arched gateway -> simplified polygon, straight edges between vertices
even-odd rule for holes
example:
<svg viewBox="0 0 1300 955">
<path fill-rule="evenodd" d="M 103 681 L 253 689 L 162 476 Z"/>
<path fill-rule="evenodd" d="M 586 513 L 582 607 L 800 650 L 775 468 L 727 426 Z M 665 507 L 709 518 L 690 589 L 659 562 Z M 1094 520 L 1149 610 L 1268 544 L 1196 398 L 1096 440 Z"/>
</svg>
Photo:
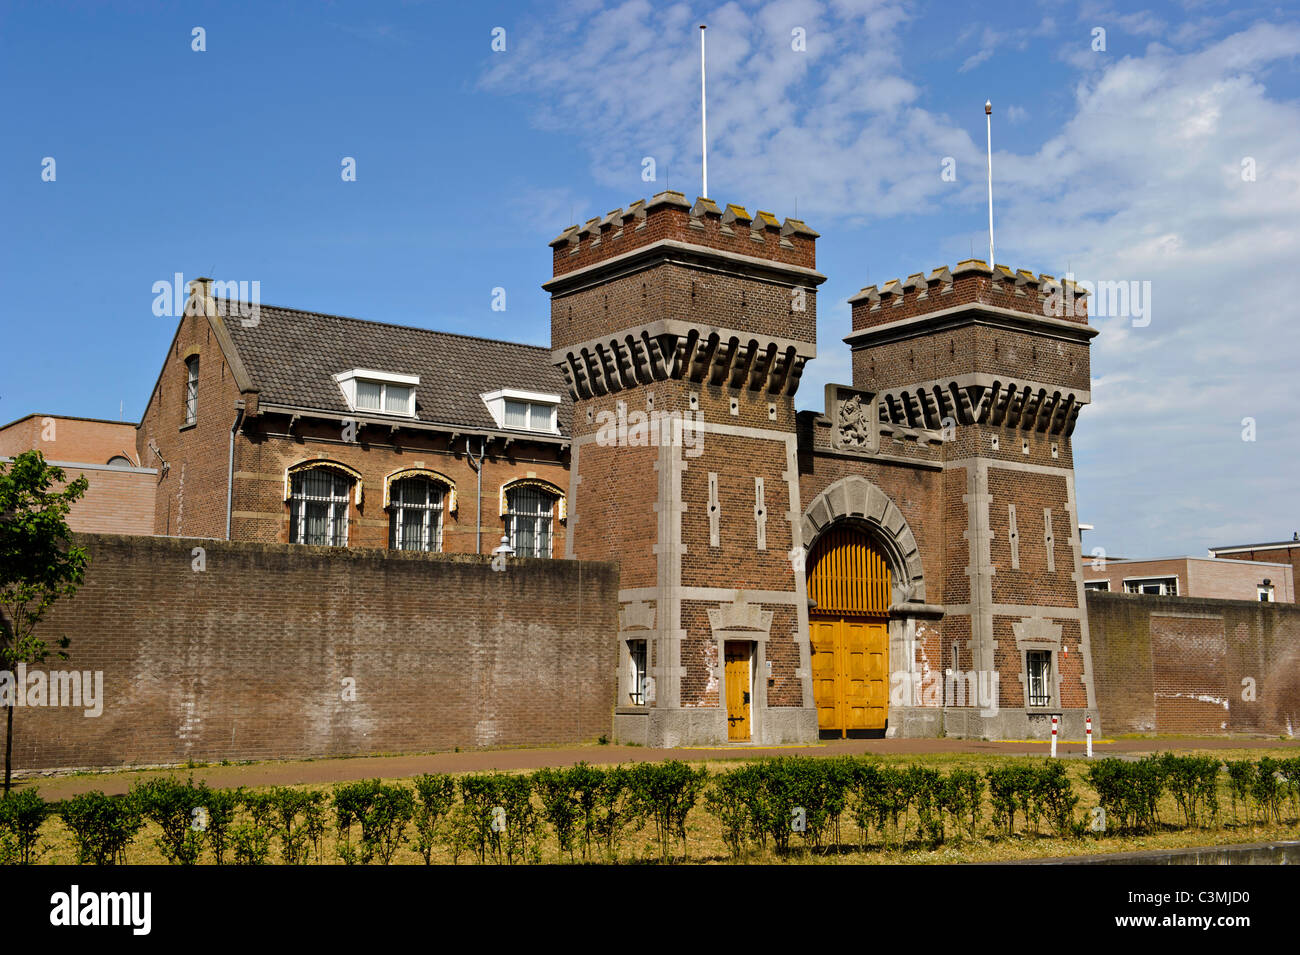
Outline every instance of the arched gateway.
<svg viewBox="0 0 1300 955">
<path fill-rule="evenodd" d="M 819 732 L 824 737 L 883 736 L 890 727 L 890 693 L 895 673 L 913 673 L 918 620 L 941 615 L 942 609 L 925 604 L 926 590 L 916 540 L 902 513 L 881 489 L 861 476 L 849 476 L 833 483 L 814 498 L 803 514 L 802 531 L 811 548 L 806 563 L 812 677 Z"/>
</svg>

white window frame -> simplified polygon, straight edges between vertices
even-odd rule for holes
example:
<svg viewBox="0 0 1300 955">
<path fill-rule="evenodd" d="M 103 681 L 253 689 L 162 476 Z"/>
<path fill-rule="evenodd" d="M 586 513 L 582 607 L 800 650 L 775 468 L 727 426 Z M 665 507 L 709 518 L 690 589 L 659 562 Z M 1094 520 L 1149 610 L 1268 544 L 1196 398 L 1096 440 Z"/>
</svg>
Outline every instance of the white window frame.
<svg viewBox="0 0 1300 955">
<path fill-rule="evenodd" d="M 530 483 L 504 489 L 506 501 L 506 529 L 510 544 L 517 556 L 528 557 L 551 558 L 553 554 L 555 531 L 555 508 L 558 500 L 553 493 Z M 523 520 L 536 521 L 533 538 L 535 542 L 539 536 L 536 532 L 542 521 L 546 521 L 547 535 L 547 544 L 546 553 L 524 553 L 519 546 L 518 523 Z M 514 501 L 521 495 L 526 495 L 532 492 L 540 498 L 551 500 L 548 512 L 515 512 Z"/>
<path fill-rule="evenodd" d="M 1260 602 L 1275 602 L 1275 585 L 1270 585 L 1261 584 L 1257 584 L 1257 597 Z"/>
<path fill-rule="evenodd" d="M 1053 679 L 1055 659 L 1053 651 L 1041 648 L 1029 648 L 1024 651 L 1025 655 L 1025 706 L 1030 709 L 1045 709 L 1054 707 L 1056 698 Z M 1040 700 L 1045 698 L 1045 702 L 1034 702 L 1033 694 L 1037 676 L 1041 676 L 1042 684 L 1039 695 Z M 1034 661 L 1034 654 L 1041 654 L 1044 659 L 1044 664 L 1041 670 L 1035 670 Z"/>
<path fill-rule="evenodd" d="M 1108 578 L 1101 580 L 1086 580 L 1084 583 L 1085 591 L 1091 590 L 1101 592 L 1110 592 L 1110 582 Z"/>
<path fill-rule="evenodd" d="M 537 433 L 559 436 L 558 411 L 562 398 L 558 395 L 513 389 L 501 389 L 480 395 L 498 428 L 518 433 Z M 505 404 L 507 400 L 524 403 L 533 406 L 528 410 L 529 427 L 523 429 L 508 427 L 505 422 Z M 534 424 L 539 417 L 543 420 Z"/>
<path fill-rule="evenodd" d="M 1176 575 L 1153 577 L 1139 577 L 1123 578 L 1124 592 L 1135 594 L 1143 594 L 1142 585 L 1159 584 L 1163 588 L 1159 594 L 1147 594 L 1145 595 L 1179 596 L 1178 579 Z"/>
<path fill-rule="evenodd" d="M 333 378 L 341 389 L 350 410 L 360 414 L 412 418 L 416 418 L 416 393 L 420 380 L 419 376 L 401 374 L 358 368 L 335 374 Z M 359 381 L 380 385 L 379 409 L 361 408 L 357 402 L 357 385 Z M 387 409 L 388 385 L 400 386 L 409 389 L 409 405 L 407 411 L 393 411 Z"/>
<path fill-rule="evenodd" d="M 422 474 L 409 474 L 393 481 L 390 487 L 390 521 L 389 544 L 390 549 L 441 553 L 443 548 L 443 532 L 448 488 L 445 484 Z M 409 547 L 402 539 L 404 526 L 403 517 L 405 511 L 419 511 L 422 516 L 422 530 L 424 539 L 429 542 L 429 547 Z M 409 481 L 425 481 L 430 489 L 430 504 L 406 504 L 400 498 L 400 485 Z M 436 496 L 436 504 L 432 499 Z"/>
<path fill-rule="evenodd" d="M 185 358 L 186 376 L 185 405 L 186 418 L 184 423 L 188 426 L 197 424 L 197 397 L 199 380 L 200 358 L 198 353 Z"/>
</svg>

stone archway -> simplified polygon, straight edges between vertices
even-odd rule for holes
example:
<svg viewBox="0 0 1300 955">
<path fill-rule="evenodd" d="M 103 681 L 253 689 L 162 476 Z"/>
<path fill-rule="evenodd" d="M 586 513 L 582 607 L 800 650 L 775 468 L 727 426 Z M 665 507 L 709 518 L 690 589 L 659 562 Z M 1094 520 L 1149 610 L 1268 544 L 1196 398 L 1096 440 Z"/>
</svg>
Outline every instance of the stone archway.
<svg viewBox="0 0 1300 955">
<path fill-rule="evenodd" d="M 881 489 L 863 477 L 854 475 L 840 479 L 818 494 L 804 511 L 802 522 L 802 539 L 805 548 L 809 553 L 818 536 L 837 521 L 850 520 L 865 527 L 889 560 L 893 577 L 893 602 L 897 605 L 913 602 L 924 604 L 926 596 L 921 561 L 915 538 L 900 510 Z"/>
<path fill-rule="evenodd" d="M 938 736 L 942 726 L 942 708 L 923 706 L 920 691 L 925 673 L 923 666 L 918 664 L 918 650 L 933 639 L 933 628 L 926 625 L 942 617 L 944 608 L 927 603 L 922 563 L 916 539 L 903 514 L 884 491 L 865 478 L 855 475 L 837 480 L 816 496 L 805 510 L 802 519 L 802 539 L 807 554 L 830 527 L 850 524 L 864 531 L 890 565 L 892 598 L 888 619 L 890 692 L 886 737 L 913 737 Z"/>
</svg>

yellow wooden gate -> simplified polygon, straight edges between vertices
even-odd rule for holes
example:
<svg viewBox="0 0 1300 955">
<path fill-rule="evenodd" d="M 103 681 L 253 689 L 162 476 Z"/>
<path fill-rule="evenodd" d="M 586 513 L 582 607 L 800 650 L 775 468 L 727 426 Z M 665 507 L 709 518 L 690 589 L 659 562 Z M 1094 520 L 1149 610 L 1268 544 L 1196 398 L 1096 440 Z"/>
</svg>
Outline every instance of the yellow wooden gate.
<svg viewBox="0 0 1300 955">
<path fill-rule="evenodd" d="M 729 741 L 746 741 L 750 739 L 750 698 L 751 694 L 750 679 L 750 644 L 741 642 L 727 642 L 725 646 L 725 686 Z"/>
<path fill-rule="evenodd" d="M 816 604 L 810 612 L 814 697 L 820 730 L 825 734 L 881 730 L 886 727 L 889 677 L 887 620 L 890 598 L 890 573 L 883 555 L 871 547 L 864 536 L 848 527 L 837 527 L 823 534 L 813 549 L 808 566 L 808 596 Z"/>
</svg>

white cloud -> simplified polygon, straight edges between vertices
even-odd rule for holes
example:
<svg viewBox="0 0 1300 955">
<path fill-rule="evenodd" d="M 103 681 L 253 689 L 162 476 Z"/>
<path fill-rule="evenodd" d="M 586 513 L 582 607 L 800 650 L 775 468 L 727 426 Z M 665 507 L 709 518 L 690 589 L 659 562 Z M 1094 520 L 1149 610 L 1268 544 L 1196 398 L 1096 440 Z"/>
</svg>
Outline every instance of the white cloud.
<svg viewBox="0 0 1300 955">
<path fill-rule="evenodd" d="M 1294 473 L 1300 465 L 1300 422 L 1293 393 L 1300 348 L 1289 278 L 1300 255 L 1300 108 L 1269 90 L 1270 71 L 1293 65 L 1300 50 L 1300 26 L 1259 21 L 1227 35 L 1207 23 L 1182 31 L 1147 12 L 1121 14 L 1097 6 L 1080 13 L 1158 40 L 1137 55 L 1093 54 L 1085 30 L 1060 55 L 1077 69 L 1069 107 L 1035 119 L 1056 132 L 1031 153 L 997 152 L 994 159 L 999 258 L 1011 265 L 1063 273 L 1067 261 L 1078 278 L 1152 282 L 1152 321 L 1142 329 L 1123 319 L 1103 320 L 1093 348 L 1094 398 L 1075 434 L 1081 518 L 1098 525 L 1092 540 L 1129 554 L 1201 551 L 1236 526 L 1258 537 L 1267 514 L 1294 525 L 1294 490 L 1266 476 Z M 929 78 L 910 74 L 900 55 L 908 39 L 925 33 L 899 2 L 788 2 L 756 7 L 727 3 L 710 14 L 710 172 L 722 186 L 714 199 L 755 203 L 787 215 L 797 194 L 801 216 L 824 233 L 866 223 L 886 233 L 917 213 L 968 219 L 984 199 L 982 174 L 943 184 L 937 172 L 944 155 L 982 173 L 984 144 L 966 131 L 983 124 L 950 119 L 942 66 Z M 493 60 L 481 83 L 488 89 L 530 96 L 540 123 L 578 138 L 598 182 L 638 194 L 640 156 L 653 154 L 678 185 L 698 168 L 698 32 L 689 8 L 628 1 L 589 15 L 568 14 L 537 35 L 519 37 L 512 57 Z M 804 377 L 805 388 L 847 377 L 848 361 L 837 342 L 847 327 L 847 310 L 822 302 L 822 355 Z M 1001 37 L 983 32 L 968 59 L 1058 31 L 1054 20 Z M 795 24 L 808 30 L 808 52 L 791 52 L 788 33 Z M 1259 441 L 1241 442 L 1240 420 L 1257 418 Z M 934 247 L 966 246 L 962 234 L 934 237 Z M 1256 181 L 1242 181 L 1242 158 L 1255 160 Z M 939 265 L 938 254 L 914 267 Z"/>
</svg>

